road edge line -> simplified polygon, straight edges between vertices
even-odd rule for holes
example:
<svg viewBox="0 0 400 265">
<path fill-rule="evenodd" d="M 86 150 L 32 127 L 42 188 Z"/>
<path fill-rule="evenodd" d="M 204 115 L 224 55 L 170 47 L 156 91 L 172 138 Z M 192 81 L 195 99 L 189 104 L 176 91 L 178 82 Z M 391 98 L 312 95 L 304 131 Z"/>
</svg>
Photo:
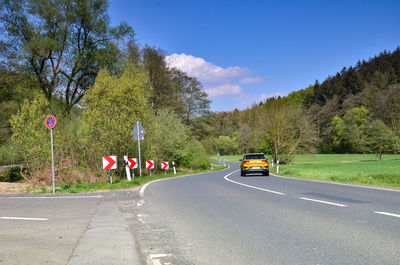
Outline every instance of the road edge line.
<svg viewBox="0 0 400 265">
<path fill-rule="evenodd" d="M 139 191 L 139 198 L 142 199 L 143 199 L 144 195 L 144 193 L 146 189 L 150 184 L 155 182 L 167 180 L 179 178 L 190 176 L 193 176 L 202 174 L 206 174 L 215 172 L 219 172 L 217 171 L 210 171 L 206 172 L 193 174 L 190 174 L 179 176 L 172 177 L 159 179 L 153 180 L 149 182 L 146 183 L 142 186 L 141 187 Z M 224 169 L 220 170 L 221 171 L 227 170 L 230 169 L 230 165 L 227 165 L 228 167 Z"/>
<path fill-rule="evenodd" d="M 286 194 L 279 192 L 266 189 L 261 188 L 254 186 L 242 183 L 234 181 L 228 178 L 228 177 L 234 173 L 235 173 L 241 170 L 237 170 L 233 172 L 232 172 L 225 176 L 224 175 L 224 179 L 232 183 L 243 186 L 267 192 L 279 195 L 281 195 L 285 196 Z"/>
<path fill-rule="evenodd" d="M 395 217 L 400 218 L 400 215 L 398 214 L 390 213 L 388 212 L 374 211 L 374 213 L 387 216 Z"/>
<path fill-rule="evenodd" d="M 271 173 L 270 175 L 274 177 L 286 179 L 301 181 L 315 182 L 320 183 L 335 185 L 347 186 L 352 187 L 362 188 L 369 189 L 384 191 L 400 192 L 400 190 L 393 189 L 380 187 L 369 186 L 363 185 L 351 184 L 336 182 L 326 181 L 320 180 L 316 180 L 300 178 L 291 177 L 274 174 Z"/>
</svg>

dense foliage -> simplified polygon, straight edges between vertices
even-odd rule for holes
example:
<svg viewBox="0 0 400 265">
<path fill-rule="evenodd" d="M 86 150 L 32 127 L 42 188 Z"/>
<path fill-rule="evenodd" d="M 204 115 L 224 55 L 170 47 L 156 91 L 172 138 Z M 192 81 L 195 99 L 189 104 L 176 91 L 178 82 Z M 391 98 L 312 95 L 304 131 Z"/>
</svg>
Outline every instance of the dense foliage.
<svg viewBox="0 0 400 265">
<path fill-rule="evenodd" d="M 124 23 L 112 28 L 107 11 L 109 3 L 105 0 L 65 1 L 13 0 L 0 0 L 0 29 L 3 37 L 0 41 L 0 88 L 1 116 L 0 159 L 2 164 L 20 163 L 28 168 L 28 178 L 39 172 L 48 172 L 51 160 L 50 151 L 50 132 L 44 125 L 44 118 L 51 113 L 56 116 L 57 124 L 54 129 L 55 143 L 56 180 L 66 180 L 60 175 L 68 175 L 68 182 L 84 182 L 90 178 L 84 179 L 89 169 L 91 176 L 90 181 L 103 174 L 100 157 L 108 155 L 118 155 L 118 170 L 121 175 L 124 170 L 123 156 L 138 157 L 137 141 L 133 141 L 132 130 L 138 119 L 146 130 L 145 139 L 142 143 L 142 161 L 152 159 L 159 165 L 161 161 L 174 161 L 177 165 L 192 168 L 203 168 L 209 165 L 208 156 L 203 145 L 204 120 L 210 113 L 207 95 L 199 81 L 176 69 L 169 69 L 165 62 L 165 51 L 145 45 L 142 49 L 135 43 L 133 29 Z"/>
<path fill-rule="evenodd" d="M 210 124 L 213 129 L 214 137 L 214 150 L 223 154 L 231 154 L 245 152 L 263 151 L 284 162 L 290 161 L 290 155 L 297 152 L 348 153 L 395 153 L 400 151 L 399 141 L 400 131 L 400 47 L 392 52 L 384 52 L 367 61 L 358 62 L 355 67 L 344 68 L 341 72 L 329 77 L 322 83 L 316 81 L 314 85 L 302 90 L 294 92 L 285 97 L 271 98 L 251 108 L 242 111 L 220 112 L 213 115 Z M 230 148 L 226 147 L 230 140 Z M 224 145 L 220 142 L 224 138 Z"/>
</svg>

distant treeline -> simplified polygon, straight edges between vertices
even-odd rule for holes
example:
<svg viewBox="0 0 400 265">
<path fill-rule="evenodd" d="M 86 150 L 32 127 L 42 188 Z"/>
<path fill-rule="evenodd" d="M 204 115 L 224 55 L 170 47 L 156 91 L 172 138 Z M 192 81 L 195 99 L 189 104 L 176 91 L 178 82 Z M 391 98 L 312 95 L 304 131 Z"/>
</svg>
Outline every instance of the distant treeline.
<svg viewBox="0 0 400 265">
<path fill-rule="evenodd" d="M 400 134 L 400 48 L 392 52 L 386 51 L 366 61 L 358 61 L 355 67 L 344 68 L 334 76 L 329 76 L 323 83 L 317 82 L 309 87 L 292 93 L 285 97 L 272 98 L 243 111 L 221 112 L 215 114 L 212 118 L 212 126 L 216 139 L 216 149 L 221 152 L 238 152 L 262 150 L 272 153 L 274 143 L 268 141 L 269 136 L 264 126 L 273 118 L 274 113 L 270 111 L 271 106 L 279 105 L 283 108 L 291 108 L 301 112 L 301 116 L 307 120 L 307 126 L 313 139 L 312 144 L 306 145 L 310 147 L 314 146 L 316 151 L 323 153 L 376 153 L 399 152 L 398 138 Z M 228 140 L 232 141 L 230 146 L 227 150 L 222 144 L 217 143 L 223 139 Z M 292 148 L 289 148 L 282 153 L 290 153 Z M 296 137 L 297 133 L 294 129 L 291 133 Z M 294 152 L 303 151 L 297 147 Z M 285 132 L 277 130 L 277 134 Z M 247 135 L 253 136 L 247 139 Z"/>
</svg>

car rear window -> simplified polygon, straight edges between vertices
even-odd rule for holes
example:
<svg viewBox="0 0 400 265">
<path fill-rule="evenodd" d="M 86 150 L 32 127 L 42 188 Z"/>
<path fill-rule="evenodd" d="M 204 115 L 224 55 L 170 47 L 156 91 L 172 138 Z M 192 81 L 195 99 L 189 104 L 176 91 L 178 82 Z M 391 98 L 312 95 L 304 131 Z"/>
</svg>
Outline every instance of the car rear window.
<svg viewBox="0 0 400 265">
<path fill-rule="evenodd" d="M 265 159 L 265 156 L 260 154 L 256 154 L 252 155 L 245 155 L 245 159 Z"/>
</svg>

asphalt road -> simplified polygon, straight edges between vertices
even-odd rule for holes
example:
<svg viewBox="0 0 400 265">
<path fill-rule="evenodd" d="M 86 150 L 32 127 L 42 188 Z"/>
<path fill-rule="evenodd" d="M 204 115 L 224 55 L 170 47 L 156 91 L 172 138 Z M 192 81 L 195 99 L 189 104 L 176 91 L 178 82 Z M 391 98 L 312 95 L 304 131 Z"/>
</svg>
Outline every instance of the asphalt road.
<svg viewBox="0 0 400 265">
<path fill-rule="evenodd" d="M 142 200 L 138 200 L 136 213 L 138 221 L 135 229 L 139 246 L 148 264 L 253 264 L 400 264 L 400 192 L 351 186 L 283 178 L 274 176 L 265 177 L 260 175 L 240 177 L 239 163 L 230 163 L 231 168 L 227 170 L 153 182 L 145 188 Z"/>
<path fill-rule="evenodd" d="M 0 264 L 15 265 L 40 265 L 44 264 L 59 265 L 82 265 L 86 264 L 121 265 L 143 264 L 137 250 L 137 245 L 132 231 L 136 221 L 134 213 L 136 206 L 136 191 L 120 191 L 103 193 L 59 195 L 0 196 Z"/>
</svg>

